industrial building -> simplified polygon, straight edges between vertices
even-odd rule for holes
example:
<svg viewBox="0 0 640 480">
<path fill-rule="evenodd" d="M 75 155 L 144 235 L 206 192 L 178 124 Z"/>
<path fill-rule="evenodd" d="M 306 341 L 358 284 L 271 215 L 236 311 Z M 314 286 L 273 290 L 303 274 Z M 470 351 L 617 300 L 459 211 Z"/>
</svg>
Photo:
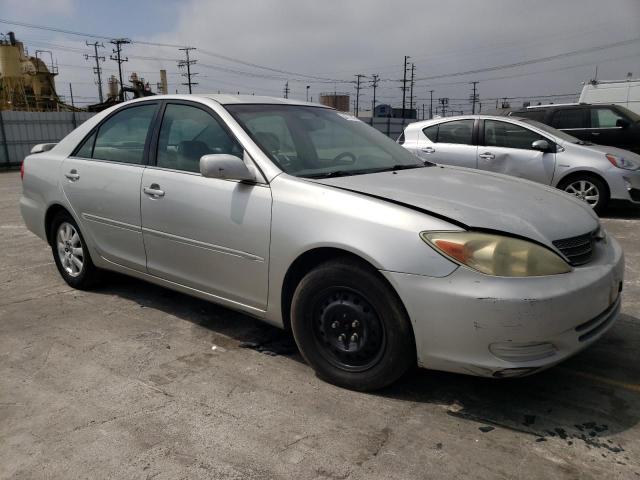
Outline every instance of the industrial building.
<svg viewBox="0 0 640 480">
<path fill-rule="evenodd" d="M 22 42 L 17 41 L 14 33 L 10 32 L 5 36 L 0 36 L 0 110 L 43 111 L 69 110 L 71 107 L 61 103 L 55 88 L 54 78 L 57 74 L 57 69 L 52 63 L 49 67 L 37 54 L 42 53 L 49 53 L 52 61 L 51 52 L 36 50 L 36 56 L 29 56 Z"/>
</svg>

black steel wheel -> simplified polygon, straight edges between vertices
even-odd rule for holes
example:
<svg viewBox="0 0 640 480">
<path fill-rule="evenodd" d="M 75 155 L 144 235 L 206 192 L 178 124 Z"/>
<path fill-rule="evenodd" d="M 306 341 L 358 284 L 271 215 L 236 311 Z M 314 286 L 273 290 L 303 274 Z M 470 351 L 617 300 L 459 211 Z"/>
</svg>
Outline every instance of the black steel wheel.
<svg viewBox="0 0 640 480">
<path fill-rule="evenodd" d="M 360 261 L 347 257 L 323 263 L 306 274 L 297 287 L 293 297 L 291 309 L 291 325 L 295 340 L 304 358 L 314 369 L 320 378 L 343 387 L 363 391 L 379 389 L 392 383 L 405 373 L 416 361 L 416 352 L 412 329 L 403 306 L 393 290 L 377 271 Z"/>
</svg>

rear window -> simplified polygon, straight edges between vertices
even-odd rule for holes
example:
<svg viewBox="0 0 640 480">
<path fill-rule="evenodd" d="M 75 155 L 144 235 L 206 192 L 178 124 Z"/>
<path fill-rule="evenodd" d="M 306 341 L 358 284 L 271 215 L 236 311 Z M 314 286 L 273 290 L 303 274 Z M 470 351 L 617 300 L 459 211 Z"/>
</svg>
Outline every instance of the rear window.
<svg viewBox="0 0 640 480">
<path fill-rule="evenodd" d="M 586 110 L 584 109 L 565 109 L 555 111 L 553 115 L 552 124 L 553 127 L 559 129 L 578 129 L 587 128 L 587 118 L 585 114 Z"/>
<path fill-rule="evenodd" d="M 474 120 L 459 120 L 439 124 L 437 140 L 437 143 L 464 144 L 472 145 L 472 136 Z"/>
</svg>

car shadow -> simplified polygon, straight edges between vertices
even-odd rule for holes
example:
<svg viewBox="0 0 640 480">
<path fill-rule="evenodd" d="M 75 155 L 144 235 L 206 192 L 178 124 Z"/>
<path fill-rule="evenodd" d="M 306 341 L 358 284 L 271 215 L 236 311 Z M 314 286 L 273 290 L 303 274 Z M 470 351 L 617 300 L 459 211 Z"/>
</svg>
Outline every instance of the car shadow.
<svg viewBox="0 0 640 480">
<path fill-rule="evenodd" d="M 600 218 L 613 219 L 640 219 L 640 206 L 635 205 L 624 202 L 619 202 L 611 201 L 611 202 L 604 213 L 600 214 Z"/>
<path fill-rule="evenodd" d="M 508 429 L 531 437 L 532 441 L 541 442 L 556 438 L 570 445 L 583 443 L 588 449 L 601 449 L 603 454 L 622 454 L 624 448 L 610 437 L 614 434 L 632 428 L 640 421 L 640 365 L 634 360 L 640 340 L 640 319 L 622 314 L 620 321 L 598 342 L 578 355 L 551 369 L 528 377 L 512 379 L 493 379 L 419 369 L 412 370 L 392 386 L 370 394 L 407 402 L 433 404 L 443 407 L 448 415 L 458 420 L 474 422 L 483 433 L 496 428 Z M 156 309 L 238 341 L 237 348 L 250 348 L 268 355 L 283 355 L 297 362 L 303 362 L 291 334 L 246 315 L 190 296 L 118 274 L 110 274 L 110 282 L 93 292 L 99 294 L 114 295 L 134 301 L 144 307 Z"/>
</svg>

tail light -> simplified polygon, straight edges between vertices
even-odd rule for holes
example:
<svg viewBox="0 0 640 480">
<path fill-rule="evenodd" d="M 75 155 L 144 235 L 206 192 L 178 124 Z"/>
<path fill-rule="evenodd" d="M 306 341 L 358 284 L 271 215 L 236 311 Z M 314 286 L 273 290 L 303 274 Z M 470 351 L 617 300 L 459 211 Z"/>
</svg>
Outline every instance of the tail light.
<svg viewBox="0 0 640 480">
<path fill-rule="evenodd" d="M 24 177 L 24 159 L 21 163 L 20 171 L 21 181 Z"/>
</svg>

